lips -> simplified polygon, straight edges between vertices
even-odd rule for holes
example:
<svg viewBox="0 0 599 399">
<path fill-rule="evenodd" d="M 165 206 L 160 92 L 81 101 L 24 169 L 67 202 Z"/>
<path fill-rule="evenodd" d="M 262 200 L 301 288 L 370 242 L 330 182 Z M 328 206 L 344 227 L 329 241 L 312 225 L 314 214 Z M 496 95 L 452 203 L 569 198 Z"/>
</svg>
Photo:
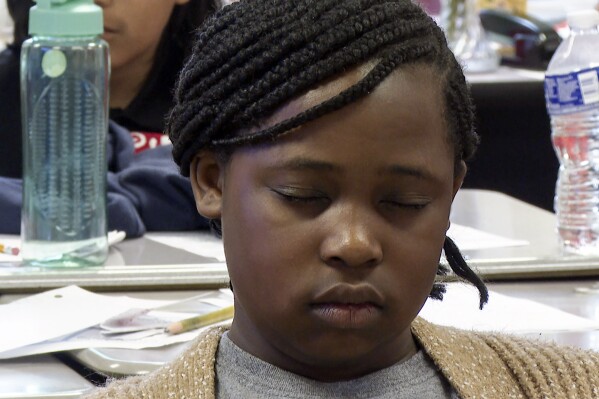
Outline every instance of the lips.
<svg viewBox="0 0 599 399">
<path fill-rule="evenodd" d="M 371 286 L 366 284 L 358 285 L 338 284 L 317 295 L 314 300 L 310 305 L 311 310 L 314 315 L 324 323 L 336 328 L 343 329 L 358 329 L 365 328 L 375 323 L 380 318 L 383 307 L 383 299 L 381 294 Z"/>
<path fill-rule="evenodd" d="M 113 34 L 118 33 L 118 29 L 112 26 L 104 25 L 104 33 L 109 34 Z"/>
</svg>

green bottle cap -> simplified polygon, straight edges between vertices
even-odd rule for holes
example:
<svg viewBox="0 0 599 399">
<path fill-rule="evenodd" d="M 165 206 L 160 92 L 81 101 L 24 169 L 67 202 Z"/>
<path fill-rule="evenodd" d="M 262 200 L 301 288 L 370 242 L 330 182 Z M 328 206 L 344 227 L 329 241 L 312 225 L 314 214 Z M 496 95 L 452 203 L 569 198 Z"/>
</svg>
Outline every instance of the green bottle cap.
<svg viewBox="0 0 599 399">
<path fill-rule="evenodd" d="M 103 13 L 102 8 L 96 5 L 93 0 L 35 0 L 37 5 L 32 7 L 30 11 L 29 24 L 29 34 L 36 36 L 96 36 L 103 33 Z"/>
</svg>

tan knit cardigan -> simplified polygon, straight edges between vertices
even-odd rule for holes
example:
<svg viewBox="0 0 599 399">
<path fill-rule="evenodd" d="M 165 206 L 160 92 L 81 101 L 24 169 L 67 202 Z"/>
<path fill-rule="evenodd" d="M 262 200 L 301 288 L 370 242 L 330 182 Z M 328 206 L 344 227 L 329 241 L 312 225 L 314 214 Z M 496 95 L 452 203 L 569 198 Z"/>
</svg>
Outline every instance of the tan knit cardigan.
<svg viewBox="0 0 599 399">
<path fill-rule="evenodd" d="M 423 348 L 434 361 L 462 399 L 498 399 L 521 398 L 568 399 L 599 399 L 599 354 L 505 335 L 471 332 L 434 325 L 419 318 L 413 322 L 412 331 Z M 220 338 L 226 328 L 212 328 L 198 337 L 182 355 L 172 362 L 149 374 L 111 382 L 108 387 L 95 390 L 84 398 L 155 399 L 194 399 L 215 397 L 215 364 L 216 352 Z"/>
</svg>

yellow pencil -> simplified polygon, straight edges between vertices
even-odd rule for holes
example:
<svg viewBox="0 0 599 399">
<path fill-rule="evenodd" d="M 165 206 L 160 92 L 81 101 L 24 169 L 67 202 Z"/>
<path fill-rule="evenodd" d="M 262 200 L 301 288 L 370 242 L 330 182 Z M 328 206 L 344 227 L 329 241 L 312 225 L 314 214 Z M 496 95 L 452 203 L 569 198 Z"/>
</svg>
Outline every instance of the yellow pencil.
<svg viewBox="0 0 599 399">
<path fill-rule="evenodd" d="M 229 306 L 224 308 L 208 313 L 202 315 L 196 316 L 173 323 L 166 327 L 166 332 L 173 334 L 178 334 L 202 327 L 232 318 L 234 314 L 234 306 Z"/>
</svg>

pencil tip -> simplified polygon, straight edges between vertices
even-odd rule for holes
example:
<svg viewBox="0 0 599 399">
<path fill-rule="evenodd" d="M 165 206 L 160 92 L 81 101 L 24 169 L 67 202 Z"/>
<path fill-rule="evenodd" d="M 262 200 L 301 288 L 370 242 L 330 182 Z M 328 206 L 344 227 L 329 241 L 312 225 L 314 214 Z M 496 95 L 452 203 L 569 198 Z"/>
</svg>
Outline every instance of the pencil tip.
<svg viewBox="0 0 599 399">
<path fill-rule="evenodd" d="M 165 328 L 165 332 L 169 334 L 177 334 L 181 332 L 182 332 L 183 328 L 180 322 L 176 322 L 170 325 Z"/>
</svg>

